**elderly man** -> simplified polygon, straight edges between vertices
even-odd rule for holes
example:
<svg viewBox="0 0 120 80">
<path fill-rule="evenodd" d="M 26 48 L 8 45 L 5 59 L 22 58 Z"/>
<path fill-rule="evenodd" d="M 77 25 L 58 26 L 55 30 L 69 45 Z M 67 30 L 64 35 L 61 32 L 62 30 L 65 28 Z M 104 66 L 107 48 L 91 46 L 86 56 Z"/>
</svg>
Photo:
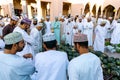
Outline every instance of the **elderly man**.
<svg viewBox="0 0 120 80">
<path fill-rule="evenodd" d="M 11 20 L 9 24 L 4 27 L 3 32 L 3 37 L 8 34 L 13 32 L 13 31 L 16 26 L 18 19 L 18 17 L 17 16 L 13 16 L 12 18 L 11 16 Z"/>
<path fill-rule="evenodd" d="M 63 39 L 65 36 L 65 31 L 66 23 L 64 17 L 61 17 L 60 22 L 60 26 L 61 24 L 60 29 L 60 42 L 63 43 L 64 43 L 64 39 Z"/>
<path fill-rule="evenodd" d="M 67 54 L 64 52 L 56 51 L 57 43 L 57 41 L 56 41 L 54 33 L 49 33 L 47 34 L 46 34 L 43 36 L 44 48 L 46 51 L 44 52 L 38 53 L 35 58 L 35 66 L 37 71 L 36 75 L 35 79 L 36 77 L 36 80 L 67 80 L 67 74 L 66 74 L 68 62 Z"/>
<path fill-rule="evenodd" d="M 103 80 L 103 75 L 101 65 L 100 59 L 95 55 L 93 53 L 89 52 L 88 47 L 88 42 L 87 35 L 83 34 L 78 34 L 74 35 L 74 42 L 76 50 L 79 52 L 80 56 L 77 57 L 70 61 L 68 68 L 68 72 L 69 80 Z"/>
<path fill-rule="evenodd" d="M 16 55 L 16 51 L 17 52 L 22 50 L 24 46 L 24 42 L 23 38 L 21 34 L 17 32 L 12 32 L 14 33 L 11 33 L 5 36 L 4 39 L 5 43 L 5 47 L 4 51 L 1 51 L 0 54 L 0 80 L 31 80 L 30 75 L 32 75 L 34 71 L 35 70 L 33 65 L 26 59 L 22 57 L 18 57 L 20 56 Z"/>
<path fill-rule="evenodd" d="M 36 25 L 36 27 L 31 30 L 30 35 L 35 41 L 34 45 L 33 46 L 33 47 L 35 54 L 40 53 L 38 52 L 42 51 L 42 33 L 41 32 L 43 24 L 42 23 L 38 23 L 38 25 Z"/>
</svg>

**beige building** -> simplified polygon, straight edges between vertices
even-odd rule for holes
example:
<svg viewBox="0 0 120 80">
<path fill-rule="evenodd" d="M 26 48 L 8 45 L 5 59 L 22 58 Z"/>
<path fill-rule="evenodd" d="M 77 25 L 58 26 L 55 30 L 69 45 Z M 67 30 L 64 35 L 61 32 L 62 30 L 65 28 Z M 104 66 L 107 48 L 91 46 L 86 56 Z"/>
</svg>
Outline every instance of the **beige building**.
<svg viewBox="0 0 120 80">
<path fill-rule="evenodd" d="M 51 20 L 53 20 L 55 16 L 58 16 L 71 14 L 73 16 L 77 15 L 86 14 L 88 16 L 90 15 L 98 17 L 96 16 L 101 15 L 106 15 L 107 17 L 112 16 L 112 17 L 119 16 L 120 18 L 120 0 L 4 0 L 4 1 L 2 0 L 0 3 L 0 14 L 5 16 L 7 13 L 10 17 L 11 16 L 15 14 L 19 16 L 22 13 L 27 14 L 29 18 L 33 18 L 32 17 L 37 15 L 38 18 L 43 17 L 44 17 L 45 19 L 46 15 L 50 15 Z"/>
</svg>

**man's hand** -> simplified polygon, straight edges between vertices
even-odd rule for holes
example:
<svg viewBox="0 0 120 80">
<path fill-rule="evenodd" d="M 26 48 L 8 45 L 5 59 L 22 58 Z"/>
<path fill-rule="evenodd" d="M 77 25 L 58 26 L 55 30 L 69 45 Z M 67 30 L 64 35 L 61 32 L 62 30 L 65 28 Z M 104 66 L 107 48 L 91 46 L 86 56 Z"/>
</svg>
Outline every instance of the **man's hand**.
<svg viewBox="0 0 120 80">
<path fill-rule="evenodd" d="M 32 54 L 30 53 L 26 54 L 22 56 L 27 59 L 28 58 L 33 58 Z"/>
</svg>

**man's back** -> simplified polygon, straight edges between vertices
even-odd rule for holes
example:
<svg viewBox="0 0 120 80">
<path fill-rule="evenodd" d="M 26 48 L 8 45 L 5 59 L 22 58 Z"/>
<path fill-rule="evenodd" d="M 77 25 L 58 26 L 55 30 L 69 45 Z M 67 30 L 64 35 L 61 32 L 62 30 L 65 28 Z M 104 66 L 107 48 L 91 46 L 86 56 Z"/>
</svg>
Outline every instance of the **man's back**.
<svg viewBox="0 0 120 80">
<path fill-rule="evenodd" d="M 68 62 L 68 61 L 66 53 L 53 50 L 51 50 L 41 53 L 37 54 L 37 55 L 35 59 L 35 66 L 38 73 L 37 74 L 37 78 L 36 76 L 37 79 L 35 80 L 66 80 L 66 73 Z"/>
<path fill-rule="evenodd" d="M 101 66 L 100 61 L 98 57 L 91 53 L 86 53 L 88 54 L 83 54 L 80 56 L 76 58 L 71 61 L 70 62 L 68 69 L 69 80 L 104 80 L 101 78 L 103 78 Z"/>
</svg>

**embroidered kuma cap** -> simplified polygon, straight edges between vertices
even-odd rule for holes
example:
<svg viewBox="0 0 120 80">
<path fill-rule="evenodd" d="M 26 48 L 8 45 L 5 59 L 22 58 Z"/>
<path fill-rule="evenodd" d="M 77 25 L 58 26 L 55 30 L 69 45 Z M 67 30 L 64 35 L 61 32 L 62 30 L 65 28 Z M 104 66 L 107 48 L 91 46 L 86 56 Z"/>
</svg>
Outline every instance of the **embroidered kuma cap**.
<svg viewBox="0 0 120 80">
<path fill-rule="evenodd" d="M 74 42 L 83 42 L 88 41 L 87 36 L 88 35 L 82 34 L 78 34 L 80 33 L 74 35 Z"/>
<path fill-rule="evenodd" d="M 54 33 L 45 33 L 47 34 L 43 35 L 43 42 L 46 42 L 56 40 Z"/>
<path fill-rule="evenodd" d="M 20 21 L 30 25 L 31 24 L 31 20 L 27 18 L 25 18 Z"/>
<path fill-rule="evenodd" d="M 19 17 L 17 16 L 12 16 L 11 19 L 17 21 L 19 20 Z"/>
<path fill-rule="evenodd" d="M 104 19 L 103 22 L 102 20 L 100 24 L 102 25 L 107 23 Z"/>
<path fill-rule="evenodd" d="M 15 32 L 11 33 L 7 35 L 4 37 L 4 41 L 6 45 L 14 44 L 21 41 L 22 40 L 23 40 L 22 34 L 18 32 Z"/>
<path fill-rule="evenodd" d="M 43 27 L 43 23 L 38 23 L 37 26 Z"/>
</svg>

